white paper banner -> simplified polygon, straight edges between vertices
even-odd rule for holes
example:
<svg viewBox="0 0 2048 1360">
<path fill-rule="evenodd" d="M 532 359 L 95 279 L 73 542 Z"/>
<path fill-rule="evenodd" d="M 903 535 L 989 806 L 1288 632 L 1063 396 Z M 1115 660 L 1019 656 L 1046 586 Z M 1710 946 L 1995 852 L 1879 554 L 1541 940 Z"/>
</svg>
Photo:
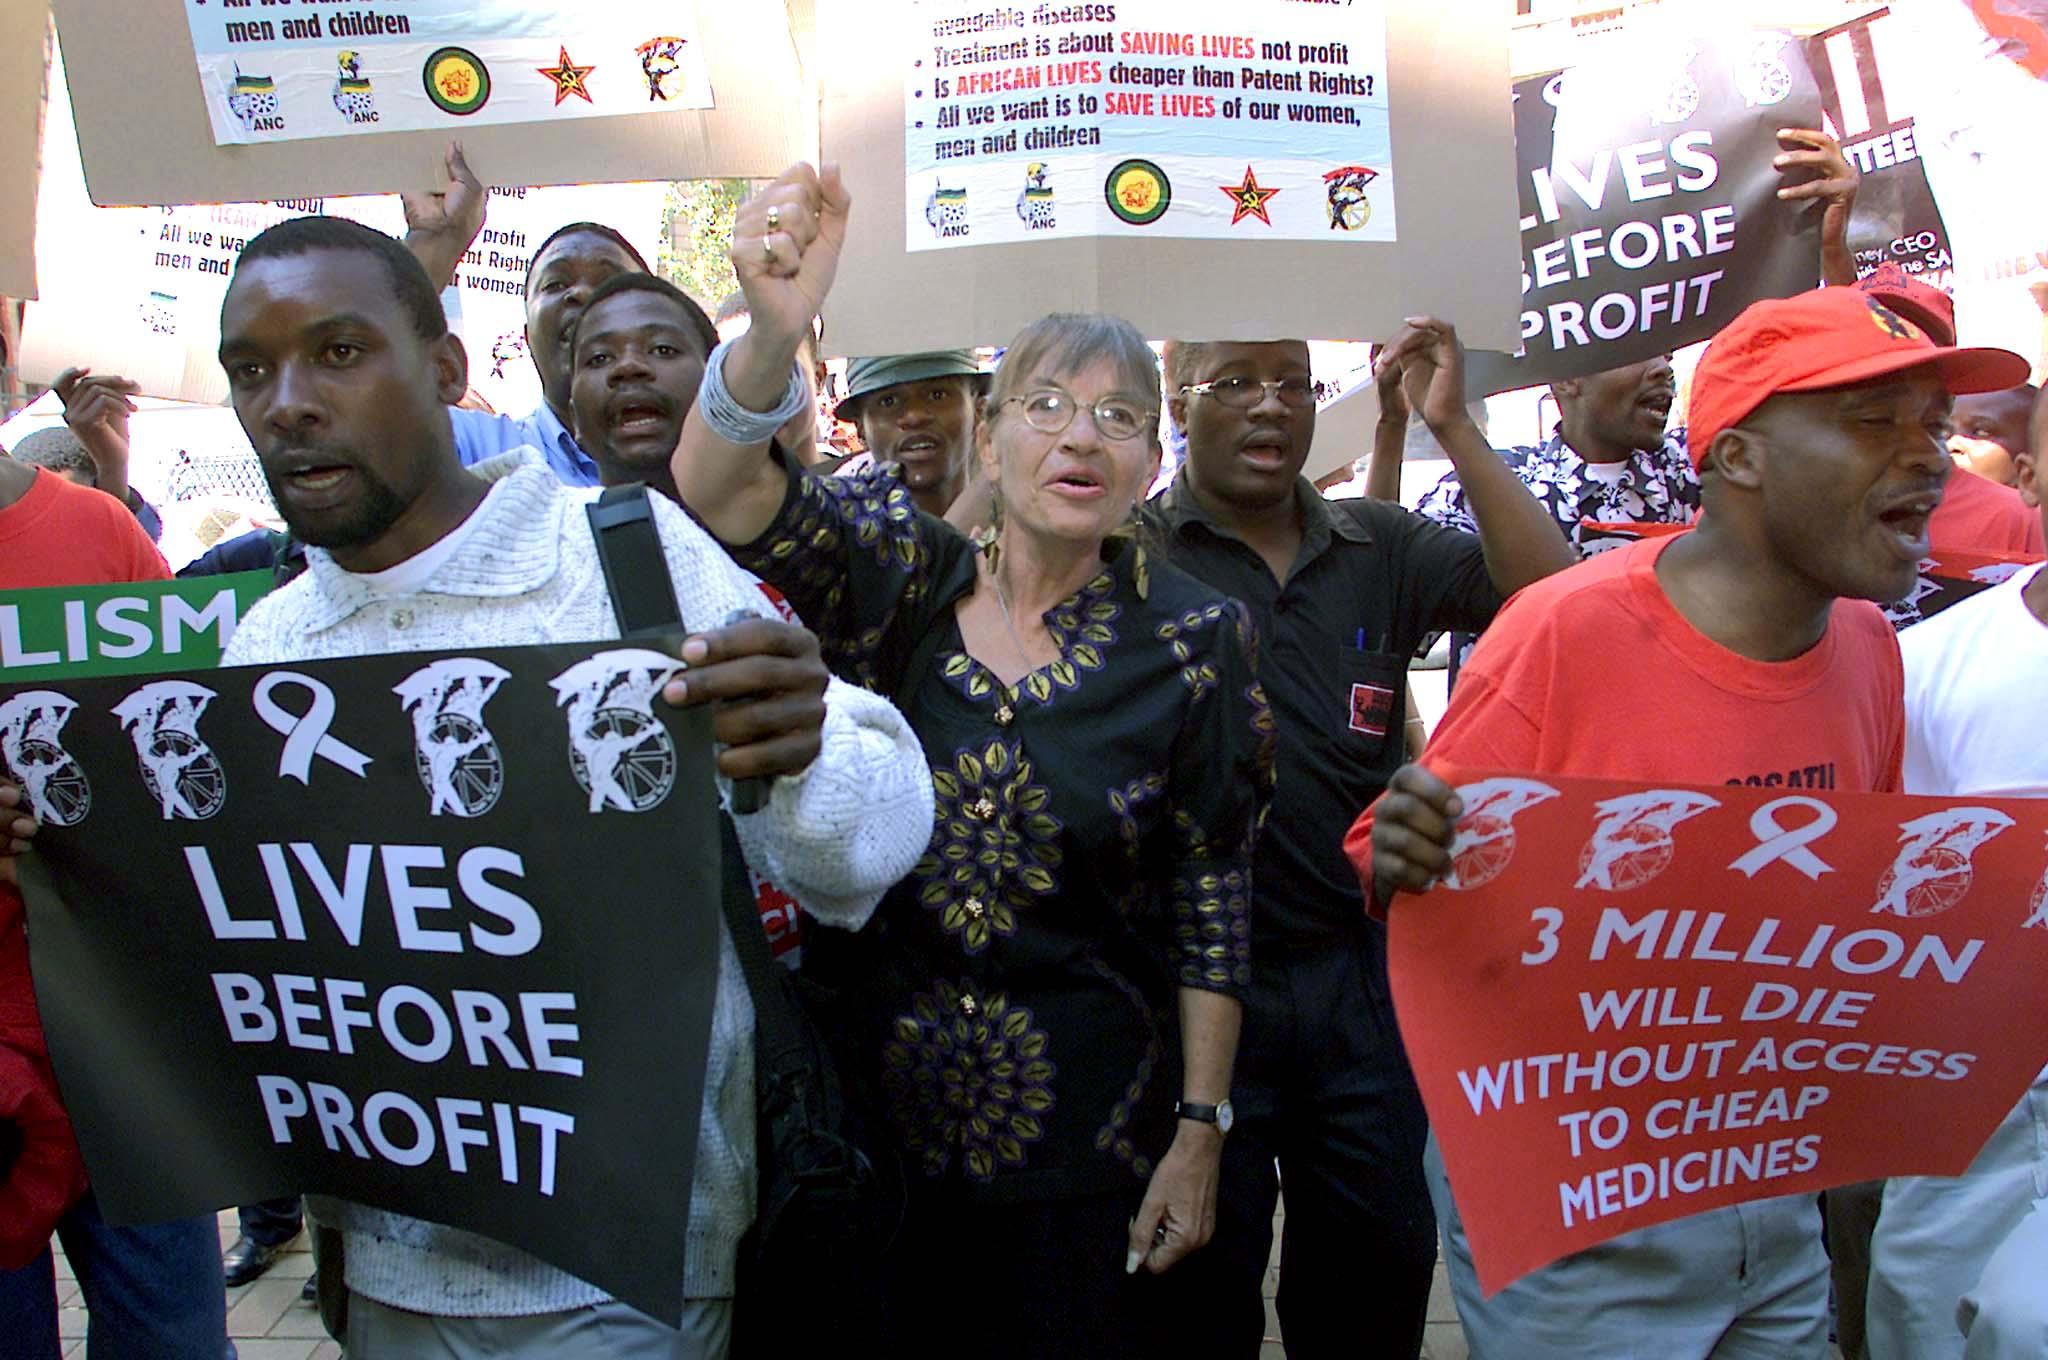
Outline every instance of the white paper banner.
<svg viewBox="0 0 2048 1360">
<path fill-rule="evenodd" d="M 907 249 L 918 251 L 1045 239 L 1104 236 L 1390 242 L 1396 239 L 1384 0 L 1306 6 L 1295 0 L 1120 0 L 1117 5 L 989 6 L 974 0 L 917 0 L 899 8 L 904 91 Z"/>
<path fill-rule="evenodd" d="M 23 325 L 23 377 L 48 383 L 65 367 L 80 363 L 135 379 L 149 395 L 208 402 L 225 400 L 226 383 L 217 361 L 219 313 L 237 254 L 249 238 L 284 218 L 312 212 L 347 217 L 396 236 L 405 232 L 402 208 L 395 196 L 317 198 L 270 203 L 110 209 L 93 206 L 86 195 L 60 64 L 53 64 L 37 236 L 43 300 L 29 305 Z M 450 319 L 470 355 L 470 385 L 500 412 L 522 416 L 540 403 L 539 382 L 524 346 L 524 275 L 532 253 L 556 227 L 587 219 L 616 227 L 652 262 L 660 235 L 666 184 L 642 183 L 492 190 L 485 229 L 457 270 L 457 289 Z"/>
<path fill-rule="evenodd" d="M 594 4 L 584 0 L 359 0 L 354 4 L 282 0 L 184 0 L 215 143 L 237 144 L 488 124 L 523 123 L 712 107 L 712 90 L 692 4 Z"/>
</svg>

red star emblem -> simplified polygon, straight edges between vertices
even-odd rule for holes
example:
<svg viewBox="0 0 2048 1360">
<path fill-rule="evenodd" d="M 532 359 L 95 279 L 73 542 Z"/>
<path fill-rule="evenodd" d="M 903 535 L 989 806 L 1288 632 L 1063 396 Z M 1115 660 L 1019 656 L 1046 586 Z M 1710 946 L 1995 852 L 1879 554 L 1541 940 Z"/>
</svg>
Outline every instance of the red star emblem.
<svg viewBox="0 0 2048 1360">
<path fill-rule="evenodd" d="M 1281 190 L 1272 188 L 1265 188 L 1259 185 L 1252 167 L 1247 165 L 1242 184 L 1219 186 L 1220 190 L 1233 200 L 1234 208 L 1230 225 L 1234 226 L 1248 216 L 1254 216 L 1267 225 L 1272 225 L 1267 206 L 1268 201 Z"/>
<path fill-rule="evenodd" d="M 572 95 L 583 98 L 587 104 L 593 102 L 587 87 L 587 76 L 594 70 L 594 66 L 574 66 L 564 47 L 560 47 L 557 66 L 553 68 L 536 68 L 540 74 L 548 77 L 555 82 L 555 105 L 559 106 L 564 99 Z"/>
</svg>

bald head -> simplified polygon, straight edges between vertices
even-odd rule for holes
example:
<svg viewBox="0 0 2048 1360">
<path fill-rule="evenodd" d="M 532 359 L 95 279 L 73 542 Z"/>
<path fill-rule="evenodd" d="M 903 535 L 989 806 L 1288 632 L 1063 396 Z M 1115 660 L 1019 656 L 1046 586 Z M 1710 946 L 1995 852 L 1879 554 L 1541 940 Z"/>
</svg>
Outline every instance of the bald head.
<svg viewBox="0 0 2048 1360">
<path fill-rule="evenodd" d="M 1957 397 L 1955 402 L 1952 433 L 1948 442 L 1951 455 L 1960 468 L 2008 486 L 2017 485 L 2017 457 L 2029 448 L 2031 426 L 2038 396 L 2037 389 L 2029 383 L 2005 390 Z"/>
</svg>

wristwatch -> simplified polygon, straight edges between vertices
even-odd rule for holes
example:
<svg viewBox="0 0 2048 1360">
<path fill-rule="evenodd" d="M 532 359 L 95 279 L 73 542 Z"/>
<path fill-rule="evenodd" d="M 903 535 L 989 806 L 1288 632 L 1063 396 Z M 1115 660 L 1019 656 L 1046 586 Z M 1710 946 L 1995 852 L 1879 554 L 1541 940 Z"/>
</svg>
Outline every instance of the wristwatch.
<svg viewBox="0 0 2048 1360">
<path fill-rule="evenodd" d="M 1226 1135 L 1230 1132 L 1234 1122 L 1234 1111 L 1231 1101 L 1227 1098 L 1214 1105 L 1184 1101 L 1177 1101 L 1175 1109 L 1177 1118 L 1215 1125 L 1219 1132 Z"/>
</svg>

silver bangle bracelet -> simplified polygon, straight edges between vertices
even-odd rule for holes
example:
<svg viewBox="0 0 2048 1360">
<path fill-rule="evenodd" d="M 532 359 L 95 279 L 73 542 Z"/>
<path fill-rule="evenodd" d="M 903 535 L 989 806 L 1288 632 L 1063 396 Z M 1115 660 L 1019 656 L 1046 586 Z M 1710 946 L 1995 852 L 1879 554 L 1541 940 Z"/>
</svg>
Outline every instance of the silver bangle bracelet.
<svg viewBox="0 0 2048 1360">
<path fill-rule="evenodd" d="M 789 381 L 779 404 L 769 412 L 756 412 L 741 405 L 728 389 L 723 374 L 724 360 L 734 341 L 728 340 L 719 344 L 711 353 L 696 399 L 706 425 L 715 436 L 735 445 L 748 446 L 768 441 L 782 425 L 802 412 L 809 397 L 800 364 L 793 363 Z"/>
</svg>

